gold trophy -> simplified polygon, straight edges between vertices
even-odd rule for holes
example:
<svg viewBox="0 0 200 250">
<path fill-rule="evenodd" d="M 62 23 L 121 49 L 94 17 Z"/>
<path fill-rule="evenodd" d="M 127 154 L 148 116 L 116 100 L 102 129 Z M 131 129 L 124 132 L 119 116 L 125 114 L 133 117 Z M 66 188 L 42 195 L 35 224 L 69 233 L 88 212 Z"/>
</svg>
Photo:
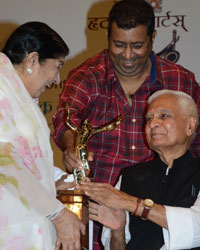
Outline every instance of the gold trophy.
<svg viewBox="0 0 200 250">
<path fill-rule="evenodd" d="M 92 179 L 92 172 L 89 165 L 88 160 L 88 155 L 87 142 L 94 134 L 105 131 L 111 131 L 115 129 L 117 125 L 118 125 L 123 121 L 121 116 L 118 117 L 110 123 L 103 126 L 99 128 L 93 128 L 90 122 L 86 119 L 84 120 L 82 125 L 80 129 L 74 126 L 70 122 L 70 110 L 67 105 L 67 115 L 66 124 L 68 128 L 72 130 L 76 137 L 75 146 L 75 152 L 82 162 L 82 169 L 75 169 L 73 173 L 75 181 L 78 185 L 82 181 L 84 181 L 87 177 Z M 86 225 L 86 235 L 81 237 L 81 243 L 82 249 L 89 250 L 89 222 L 88 201 L 89 197 L 85 196 L 83 192 L 79 190 L 57 190 L 57 198 L 71 211 L 76 214 L 81 221 Z"/>
<path fill-rule="evenodd" d="M 105 131 L 111 131 L 115 129 L 117 125 L 119 125 L 122 121 L 122 117 L 120 116 L 115 119 L 110 123 L 98 128 L 93 128 L 90 122 L 86 118 L 84 121 L 81 128 L 79 129 L 71 124 L 70 121 L 70 110 L 68 106 L 67 107 L 67 114 L 66 125 L 74 132 L 76 136 L 76 140 L 75 144 L 76 154 L 82 162 L 82 169 L 74 169 L 74 177 L 78 185 L 81 181 L 85 181 L 87 177 L 92 179 L 92 174 L 88 161 L 88 154 L 87 143 L 90 138 L 97 133 Z"/>
</svg>

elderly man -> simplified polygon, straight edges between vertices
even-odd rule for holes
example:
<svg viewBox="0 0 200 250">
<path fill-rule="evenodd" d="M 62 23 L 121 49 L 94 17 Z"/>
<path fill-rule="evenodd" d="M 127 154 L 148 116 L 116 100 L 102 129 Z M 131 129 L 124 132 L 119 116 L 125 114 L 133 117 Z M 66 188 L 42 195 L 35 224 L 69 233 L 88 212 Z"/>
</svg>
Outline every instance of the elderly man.
<svg viewBox="0 0 200 250">
<path fill-rule="evenodd" d="M 198 111 L 196 105 L 190 96 L 182 92 L 170 90 L 161 90 L 156 92 L 149 98 L 148 102 L 149 106 L 146 115 L 146 125 L 145 129 L 146 137 L 149 147 L 158 153 L 154 160 L 147 162 L 138 164 L 133 167 L 129 167 L 124 170 L 121 177 L 121 191 L 118 191 L 109 184 L 97 183 L 83 183 L 80 187 L 89 197 L 101 204 L 92 203 L 90 206 L 90 218 L 99 222 L 112 229 L 110 233 L 104 227 L 103 242 L 107 249 L 120 250 L 127 249 L 148 250 L 171 249 L 200 249 L 200 200 L 199 196 L 200 184 L 200 159 L 196 159 L 192 157 L 189 147 L 194 136 L 198 123 Z M 124 210 L 130 211 L 127 218 L 129 224 L 125 231 L 126 222 Z"/>
</svg>

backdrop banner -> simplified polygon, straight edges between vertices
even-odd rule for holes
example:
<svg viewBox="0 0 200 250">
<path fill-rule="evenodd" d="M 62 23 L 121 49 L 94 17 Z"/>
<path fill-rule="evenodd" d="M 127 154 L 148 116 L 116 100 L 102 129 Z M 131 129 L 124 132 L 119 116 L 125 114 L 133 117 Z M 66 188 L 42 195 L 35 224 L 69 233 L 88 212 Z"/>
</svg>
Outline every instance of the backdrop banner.
<svg viewBox="0 0 200 250">
<path fill-rule="evenodd" d="M 61 35 L 68 45 L 70 49 L 70 53 L 64 66 L 61 71 L 61 81 L 59 85 L 54 85 L 43 94 L 40 99 L 40 106 L 48 122 L 51 131 L 53 132 L 52 117 L 55 112 L 59 96 L 63 86 L 63 82 L 66 78 L 70 70 L 80 64 L 86 59 L 94 55 L 103 49 L 107 47 L 107 37 L 106 32 L 108 24 L 108 13 L 112 6 L 117 1 L 111 0 L 35 0 L 1 0 L 0 15 L 0 48 L 1 50 L 10 33 L 19 25 L 28 21 L 41 21 L 47 23 Z M 157 36 L 153 48 L 155 52 L 161 56 L 180 64 L 195 73 L 197 82 L 200 82 L 200 50 L 199 46 L 200 42 L 200 34 L 198 26 L 200 22 L 199 13 L 200 5 L 200 1 L 194 0 L 146 0 L 151 3 L 155 10 Z M 51 141 L 54 152 L 55 163 L 58 167 L 63 168 L 62 163 L 62 154 L 53 141 Z"/>
</svg>

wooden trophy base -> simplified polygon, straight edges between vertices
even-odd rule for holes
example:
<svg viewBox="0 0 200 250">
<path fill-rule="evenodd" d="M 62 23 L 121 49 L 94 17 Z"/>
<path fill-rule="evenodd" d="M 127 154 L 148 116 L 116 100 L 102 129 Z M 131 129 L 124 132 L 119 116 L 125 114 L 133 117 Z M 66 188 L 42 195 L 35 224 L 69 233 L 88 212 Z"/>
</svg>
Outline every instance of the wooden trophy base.
<svg viewBox="0 0 200 250">
<path fill-rule="evenodd" d="M 72 212 L 77 215 L 80 220 L 85 224 L 86 228 L 86 234 L 81 236 L 81 243 L 82 249 L 88 250 L 89 248 L 89 221 L 88 202 L 89 198 L 82 193 L 81 191 L 77 190 L 58 190 L 57 193 L 57 199 L 61 201 L 65 206 L 67 208 Z"/>
</svg>

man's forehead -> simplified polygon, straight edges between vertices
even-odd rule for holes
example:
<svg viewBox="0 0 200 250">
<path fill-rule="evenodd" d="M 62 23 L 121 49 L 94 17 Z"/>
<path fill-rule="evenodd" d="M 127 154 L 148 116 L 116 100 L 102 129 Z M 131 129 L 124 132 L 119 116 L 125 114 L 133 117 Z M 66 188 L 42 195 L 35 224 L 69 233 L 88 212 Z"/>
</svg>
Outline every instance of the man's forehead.
<svg viewBox="0 0 200 250">
<path fill-rule="evenodd" d="M 164 113 L 162 112 L 169 113 L 173 113 L 173 110 L 169 108 L 161 106 L 157 106 L 159 107 L 153 108 L 149 107 L 147 110 L 147 114 L 146 112 L 147 115 L 155 112 L 160 113 Z"/>
<path fill-rule="evenodd" d="M 178 102 L 176 98 L 172 95 L 161 95 L 163 96 L 159 96 L 152 101 L 149 105 L 147 109 L 146 115 L 147 114 L 149 115 L 155 113 L 159 114 L 161 113 L 165 113 L 177 116 L 182 115 L 182 111 L 183 111 Z"/>
<path fill-rule="evenodd" d="M 175 110 L 179 105 L 178 105 L 176 97 L 173 95 L 165 94 L 160 96 L 159 96 L 154 99 L 148 106 L 147 111 L 148 113 L 151 110 L 156 110 L 160 112 L 165 111 L 169 111 L 174 112 Z"/>
</svg>

